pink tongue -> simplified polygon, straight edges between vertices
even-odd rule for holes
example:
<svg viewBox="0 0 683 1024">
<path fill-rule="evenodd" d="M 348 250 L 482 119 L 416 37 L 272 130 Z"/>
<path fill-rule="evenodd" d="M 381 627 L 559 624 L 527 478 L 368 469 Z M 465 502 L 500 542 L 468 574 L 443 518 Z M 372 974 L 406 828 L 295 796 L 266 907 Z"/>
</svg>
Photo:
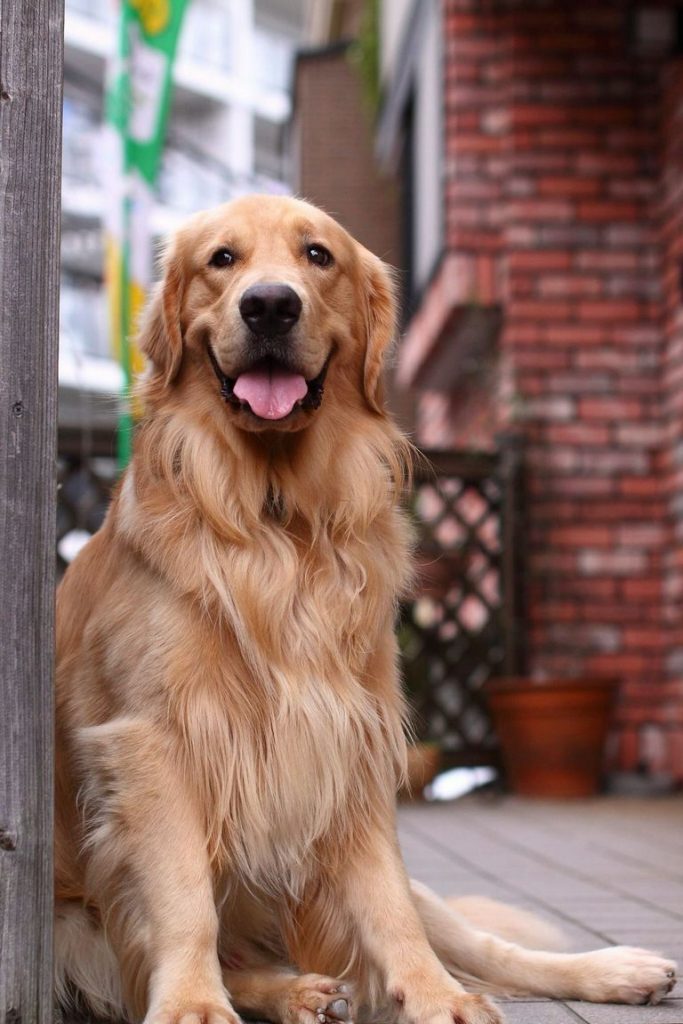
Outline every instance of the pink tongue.
<svg viewBox="0 0 683 1024">
<path fill-rule="evenodd" d="M 264 367 L 243 373 L 236 380 L 233 392 L 239 399 L 248 403 L 253 413 L 263 419 L 277 420 L 285 417 L 291 412 L 296 402 L 306 396 L 308 389 L 304 376 L 286 370 Z"/>
</svg>

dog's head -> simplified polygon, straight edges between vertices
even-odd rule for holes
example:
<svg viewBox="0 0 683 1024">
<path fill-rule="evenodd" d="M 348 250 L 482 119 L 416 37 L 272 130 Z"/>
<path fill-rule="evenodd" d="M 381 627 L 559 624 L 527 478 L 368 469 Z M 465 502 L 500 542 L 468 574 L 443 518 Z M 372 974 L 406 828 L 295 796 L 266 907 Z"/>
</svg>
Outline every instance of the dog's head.
<svg viewBox="0 0 683 1024">
<path fill-rule="evenodd" d="M 250 196 L 194 217 L 175 235 L 164 257 L 164 277 L 143 321 L 140 344 L 152 363 L 152 390 L 160 395 L 177 386 L 185 371 L 202 380 L 238 427 L 251 431 L 290 431 L 305 428 L 331 395 L 347 403 L 359 402 L 376 413 L 382 413 L 381 367 L 395 328 L 395 305 L 391 278 L 387 268 L 328 216 L 305 202 L 284 197 Z"/>
</svg>

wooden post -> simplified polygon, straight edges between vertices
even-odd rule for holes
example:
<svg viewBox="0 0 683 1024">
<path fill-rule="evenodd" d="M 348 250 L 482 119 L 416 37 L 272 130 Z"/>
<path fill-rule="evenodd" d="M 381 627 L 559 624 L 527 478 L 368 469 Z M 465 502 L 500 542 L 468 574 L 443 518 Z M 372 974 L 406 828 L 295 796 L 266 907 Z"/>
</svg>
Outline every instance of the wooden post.
<svg viewBox="0 0 683 1024">
<path fill-rule="evenodd" d="M 61 137 L 63 58 L 63 0 L 0 0 L 0 1024 L 49 1024 L 52 1017 L 53 666 L 56 490 L 56 439 Z"/>
</svg>

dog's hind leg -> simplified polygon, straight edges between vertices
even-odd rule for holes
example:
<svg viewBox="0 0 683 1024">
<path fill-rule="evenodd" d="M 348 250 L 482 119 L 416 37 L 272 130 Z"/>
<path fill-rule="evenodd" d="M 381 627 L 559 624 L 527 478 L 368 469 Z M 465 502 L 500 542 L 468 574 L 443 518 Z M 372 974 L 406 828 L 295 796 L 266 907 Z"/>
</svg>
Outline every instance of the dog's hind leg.
<svg viewBox="0 0 683 1024">
<path fill-rule="evenodd" d="M 567 940 L 560 930 L 549 922 L 526 910 L 485 897 L 469 896 L 457 898 L 449 898 L 444 901 L 451 911 L 461 916 L 473 927 L 529 949 L 559 952 L 567 950 Z"/>
<path fill-rule="evenodd" d="M 626 947 L 612 947 L 584 953 L 566 954 L 528 949 L 471 925 L 464 916 L 452 910 L 426 886 L 413 881 L 411 887 L 416 906 L 431 945 L 448 971 L 474 989 L 502 995 L 530 995 L 598 1002 L 657 1003 L 675 986 L 676 964 L 648 951 Z"/>
<path fill-rule="evenodd" d="M 58 901 L 55 908 L 55 992 L 58 1004 L 65 1009 L 82 1000 L 99 1016 L 105 1018 L 121 1018 L 125 1016 L 120 970 L 114 951 L 107 941 L 104 932 L 82 904 L 74 901 Z"/>
</svg>

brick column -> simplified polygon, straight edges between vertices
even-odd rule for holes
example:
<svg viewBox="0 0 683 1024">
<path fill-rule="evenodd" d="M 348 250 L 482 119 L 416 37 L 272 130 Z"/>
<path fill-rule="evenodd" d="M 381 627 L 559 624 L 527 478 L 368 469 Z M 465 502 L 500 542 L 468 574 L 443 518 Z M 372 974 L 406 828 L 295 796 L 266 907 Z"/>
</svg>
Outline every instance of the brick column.
<svg viewBox="0 0 683 1024">
<path fill-rule="evenodd" d="M 654 758 L 651 734 L 641 732 L 644 710 L 658 699 L 668 646 L 662 619 L 662 563 L 666 524 L 658 461 L 662 435 L 660 292 L 658 237 L 652 211 L 657 183 L 658 110 L 656 69 L 624 53 L 626 7 L 594 8 L 577 4 L 542 9 L 525 5 L 508 16 L 511 39 L 509 178 L 505 239 L 508 267 L 504 345 L 514 368 L 516 407 L 529 443 L 531 528 L 529 570 L 531 670 L 552 674 L 609 673 L 624 679 L 617 764 L 625 768 Z"/>
<path fill-rule="evenodd" d="M 681 636 L 683 593 L 683 319 L 681 314 L 683 93 L 680 65 L 667 71 L 663 209 L 661 156 L 662 106 L 661 61 L 639 57 L 629 50 L 629 5 L 543 4 L 525 0 L 505 5 L 449 0 L 444 4 L 445 66 L 447 268 L 428 291 L 408 333 L 408 361 L 415 380 L 429 363 L 434 336 L 448 346 L 450 310 L 466 301 L 503 307 L 504 323 L 495 366 L 468 380 L 462 374 L 453 389 L 422 394 L 422 442 L 491 447 L 497 428 L 513 425 L 526 438 L 529 468 L 529 543 L 527 548 L 530 671 L 545 675 L 614 674 L 624 680 L 611 766 L 671 771 L 683 779 L 683 653 Z"/>
<path fill-rule="evenodd" d="M 668 543 L 663 557 L 664 625 L 669 635 L 669 648 L 665 666 L 668 698 L 661 710 L 663 723 L 667 729 L 668 760 L 675 775 L 683 779 L 683 58 L 666 67 L 663 77 L 662 162 L 662 231 L 665 345 L 663 371 L 665 431 L 662 459 L 667 510 L 670 517 Z"/>
</svg>

